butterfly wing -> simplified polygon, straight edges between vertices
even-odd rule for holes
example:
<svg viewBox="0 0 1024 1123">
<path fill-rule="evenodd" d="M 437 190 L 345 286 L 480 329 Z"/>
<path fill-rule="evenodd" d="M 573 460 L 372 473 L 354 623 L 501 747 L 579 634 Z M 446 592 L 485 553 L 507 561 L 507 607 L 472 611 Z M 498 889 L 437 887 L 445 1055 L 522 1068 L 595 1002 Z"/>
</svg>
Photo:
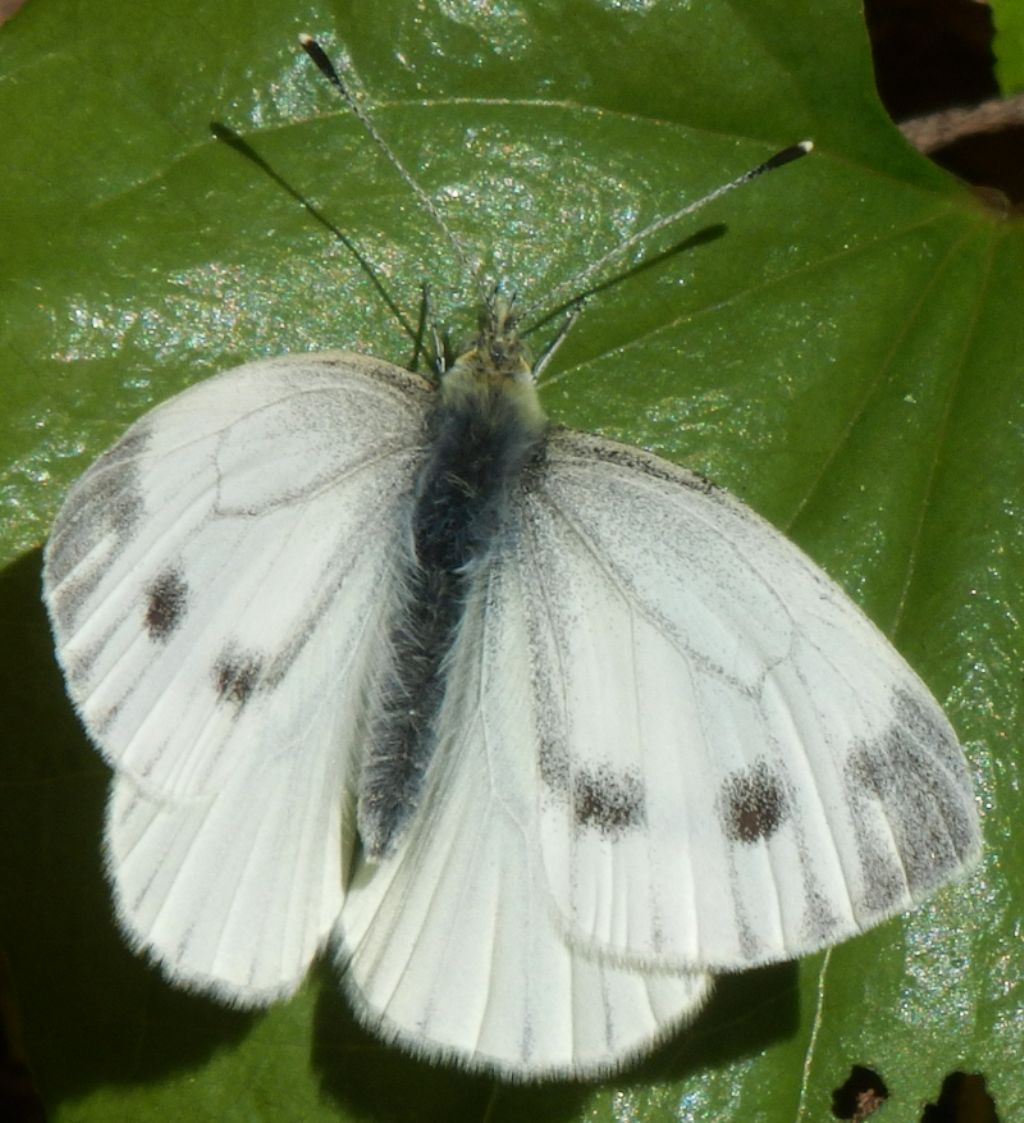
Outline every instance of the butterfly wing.
<svg viewBox="0 0 1024 1123">
<path fill-rule="evenodd" d="M 324 354 L 247 365 L 195 386 L 145 416 L 71 488 L 46 548 L 44 592 L 69 690 L 91 737 L 116 770 L 107 828 L 107 855 L 121 921 L 133 942 L 157 958 L 171 977 L 243 1003 L 263 1002 L 294 988 L 341 907 L 343 847 L 342 794 L 358 760 L 365 685 L 385 655 L 385 615 L 395 562 L 409 547 L 403 522 L 432 393 L 428 383 L 396 368 L 353 355 Z"/>
<path fill-rule="evenodd" d="M 295 992 L 338 915 L 343 895 L 343 854 L 352 846 L 341 798 L 347 762 L 330 748 L 347 743 L 352 733 L 340 723 L 334 743 L 328 740 L 329 725 L 307 729 L 318 739 L 281 744 L 281 752 L 257 768 L 238 768 L 212 798 L 167 803 L 151 798 L 124 775 L 115 774 L 109 802 L 105 836 L 107 865 L 118 921 L 133 949 L 147 953 L 174 983 L 212 994 L 233 1005 L 260 1006 Z"/>
<path fill-rule="evenodd" d="M 523 571 L 533 678 L 532 702 L 540 749 L 540 834 L 546 880 L 574 941 L 640 965 L 667 964 L 726 970 L 799 956 L 852 935 L 909 906 L 974 860 L 981 845 L 971 784 L 957 738 L 928 690 L 877 629 L 830 579 L 773 527 L 706 481 L 654 457 L 590 436 L 560 430 L 551 436 L 546 465 L 519 497 L 516 565 Z"/>
<path fill-rule="evenodd" d="M 470 596 L 449 664 L 448 691 L 438 724 L 438 740 L 416 816 L 393 855 L 356 866 L 335 935 L 348 989 L 356 1010 L 368 1025 L 417 1054 L 524 1079 L 560 1074 L 587 1075 L 613 1070 L 691 1017 L 703 1004 L 711 980 L 701 973 L 639 972 L 590 953 L 568 942 L 545 876 L 538 844 L 537 758 L 531 704 L 531 654 L 523 613 L 519 570 L 501 565 L 488 568 Z"/>
</svg>

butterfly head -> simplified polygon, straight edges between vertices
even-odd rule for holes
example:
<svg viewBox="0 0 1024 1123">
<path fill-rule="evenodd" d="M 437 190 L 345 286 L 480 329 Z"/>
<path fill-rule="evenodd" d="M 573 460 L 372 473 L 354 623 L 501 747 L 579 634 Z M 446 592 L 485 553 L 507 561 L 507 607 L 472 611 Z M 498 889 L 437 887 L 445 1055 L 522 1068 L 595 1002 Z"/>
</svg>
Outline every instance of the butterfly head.
<svg viewBox="0 0 1024 1123">
<path fill-rule="evenodd" d="M 531 427 L 542 428 L 546 419 L 538 398 L 528 354 L 518 332 L 519 319 L 514 298 L 495 292 L 487 302 L 481 317 L 478 333 L 471 347 L 459 356 L 449 370 L 442 375 L 440 389 L 443 402 L 448 406 L 463 403 L 468 399 L 500 399 L 506 407 L 511 406 L 522 421 Z"/>
</svg>

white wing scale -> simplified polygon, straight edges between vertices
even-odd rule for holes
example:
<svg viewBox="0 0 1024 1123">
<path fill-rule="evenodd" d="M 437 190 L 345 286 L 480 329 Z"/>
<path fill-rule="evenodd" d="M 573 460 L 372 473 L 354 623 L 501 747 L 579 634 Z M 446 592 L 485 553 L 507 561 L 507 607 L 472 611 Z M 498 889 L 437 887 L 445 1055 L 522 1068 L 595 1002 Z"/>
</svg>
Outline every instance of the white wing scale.
<svg viewBox="0 0 1024 1123">
<path fill-rule="evenodd" d="M 259 731 L 279 718 L 280 693 L 250 690 L 256 673 L 267 684 L 280 679 L 333 598 L 343 590 L 348 627 L 335 653 L 342 665 L 357 642 L 365 616 L 380 598 L 359 595 L 379 586 L 399 529 L 399 498 L 408 490 L 430 392 L 427 384 L 386 364 L 341 354 L 290 358 L 244 366 L 191 388 L 144 417 L 70 491 L 47 548 L 45 582 L 60 658 L 85 724 L 111 763 L 160 796 L 192 796 L 211 790 L 253 743 L 274 743 Z M 197 651 L 214 651 L 205 680 L 196 681 Z M 247 704 L 240 708 L 221 704 L 244 693 Z"/>
<path fill-rule="evenodd" d="M 695 476 L 631 449 L 579 434 L 553 432 L 542 471 L 529 472 L 492 566 L 482 566 L 448 664 L 450 689 L 418 813 L 393 855 L 371 864 L 353 855 L 351 813 L 372 687 L 387 654 L 385 607 L 395 559 L 408 549 L 402 524 L 432 391 L 419 378 L 357 356 L 320 355 L 246 366 L 186 392 L 143 419 L 72 489 L 47 550 L 45 582 L 62 664 L 87 727 L 117 770 L 106 838 L 121 924 L 177 980 L 253 1005 L 292 992 L 332 926 L 352 999 L 363 1019 L 417 1052 L 519 1076 L 612 1070 L 693 1015 L 710 989 L 707 971 L 791 957 L 851 935 L 908 905 L 975 857 L 979 842 L 969 780 L 953 733 L 920 680 L 837 587 L 769 525 Z"/>
<path fill-rule="evenodd" d="M 545 469 L 524 492 L 518 508 L 517 564 L 524 572 L 543 767 L 541 834 L 546 877 L 570 938 L 598 954 L 622 957 L 636 965 L 727 970 L 797 956 L 844 939 L 911 905 L 976 857 L 980 843 L 971 785 L 955 736 L 935 700 L 890 644 L 840 589 L 781 534 L 738 502 L 682 468 L 598 438 L 562 431 L 550 439 Z"/>
<path fill-rule="evenodd" d="M 47 547 L 44 581 L 61 663 L 86 727 L 116 769 L 107 827 L 107 856 L 120 921 L 136 946 L 145 947 L 173 978 L 244 1004 L 260 1004 L 294 989 L 341 909 L 348 838 L 341 803 L 358 770 L 368 684 L 386 653 L 386 592 L 397 557 L 408 548 L 401 518 L 421 449 L 431 387 L 417 377 L 357 355 L 326 354 L 251 364 L 199 384 L 143 417 L 71 490 Z"/>
<path fill-rule="evenodd" d="M 616 1068 L 692 1017 L 704 1002 L 711 982 L 703 973 L 640 972 L 594 956 L 564 939 L 538 850 L 537 760 L 530 692 L 530 652 L 521 605 L 527 590 L 514 566 L 493 568 L 469 604 L 453 656 L 449 681 L 459 683 L 459 694 L 446 698 L 438 743 L 417 815 L 393 858 L 357 867 L 336 932 L 351 1001 L 365 1021 L 420 1055 L 450 1057 L 473 1067 L 492 1067 L 510 1076 L 590 1075 Z"/>
<path fill-rule="evenodd" d="M 257 769 L 239 768 L 213 798 L 165 805 L 146 797 L 128 778 L 115 775 L 106 828 L 107 866 L 114 889 L 117 915 L 133 946 L 148 952 L 174 981 L 216 994 L 234 1005 L 262 1005 L 294 992 L 330 931 L 342 904 L 342 853 L 351 843 L 342 833 L 343 760 L 333 753 L 308 751 L 313 742 L 302 738 L 281 746 L 292 758 L 281 755 Z M 307 731 L 327 744 L 345 743 L 351 733 L 331 721 Z"/>
</svg>

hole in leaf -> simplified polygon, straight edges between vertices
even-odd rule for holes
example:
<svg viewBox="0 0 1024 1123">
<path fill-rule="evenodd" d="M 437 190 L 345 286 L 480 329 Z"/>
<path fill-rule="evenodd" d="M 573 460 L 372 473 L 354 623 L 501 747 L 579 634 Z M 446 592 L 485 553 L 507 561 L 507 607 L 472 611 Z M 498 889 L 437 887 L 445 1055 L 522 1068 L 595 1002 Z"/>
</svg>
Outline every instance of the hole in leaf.
<svg viewBox="0 0 1024 1123">
<path fill-rule="evenodd" d="M 886 1085 L 878 1073 L 864 1066 L 854 1065 L 846 1082 L 833 1092 L 832 1103 L 832 1112 L 836 1118 L 853 1123 L 862 1123 L 882 1105 L 889 1095 Z"/>
<path fill-rule="evenodd" d="M 921 1123 L 999 1123 L 994 1101 L 987 1090 L 984 1075 L 953 1072 L 944 1080 L 938 1102 L 927 1105 L 921 1118 Z"/>
</svg>

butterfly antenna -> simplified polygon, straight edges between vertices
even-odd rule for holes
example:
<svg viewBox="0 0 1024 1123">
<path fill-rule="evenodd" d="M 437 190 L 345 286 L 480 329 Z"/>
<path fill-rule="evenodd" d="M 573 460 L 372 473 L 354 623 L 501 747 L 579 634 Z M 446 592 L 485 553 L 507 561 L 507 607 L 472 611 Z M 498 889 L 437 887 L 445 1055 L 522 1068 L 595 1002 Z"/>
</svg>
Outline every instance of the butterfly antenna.
<svg viewBox="0 0 1024 1123">
<path fill-rule="evenodd" d="M 813 142 L 805 140 L 781 150 L 768 159 L 682 208 L 653 222 L 614 247 L 580 272 L 557 286 L 552 293 L 547 294 L 544 302 L 547 307 L 559 307 L 567 298 L 565 294 L 588 294 L 584 291 L 593 280 L 604 272 L 612 262 L 626 254 L 635 246 L 681 219 L 696 212 L 728 192 L 758 177 L 804 156 L 813 149 Z M 532 308 L 528 314 L 535 314 Z"/>
<path fill-rule="evenodd" d="M 437 324 L 433 309 L 432 292 L 429 282 L 424 282 L 422 288 L 421 312 L 419 326 L 420 340 L 429 332 L 432 348 L 434 372 L 438 380 L 444 374 L 447 368 L 447 349 L 443 340 Z"/>
<path fill-rule="evenodd" d="M 310 35 L 304 33 L 299 36 L 300 44 L 321 72 L 340 94 L 374 143 L 395 169 L 449 241 L 464 273 L 468 275 L 469 269 L 467 256 L 460 242 L 448 226 L 430 198 L 409 171 L 404 166 L 376 128 L 368 115 L 343 81 L 320 44 Z"/>
<path fill-rule="evenodd" d="M 543 348 L 534 363 L 531 372 L 534 382 L 539 381 L 543 371 L 548 365 L 576 322 L 583 310 L 587 299 L 582 296 L 571 304 L 568 311 L 554 336 Z"/>
</svg>

